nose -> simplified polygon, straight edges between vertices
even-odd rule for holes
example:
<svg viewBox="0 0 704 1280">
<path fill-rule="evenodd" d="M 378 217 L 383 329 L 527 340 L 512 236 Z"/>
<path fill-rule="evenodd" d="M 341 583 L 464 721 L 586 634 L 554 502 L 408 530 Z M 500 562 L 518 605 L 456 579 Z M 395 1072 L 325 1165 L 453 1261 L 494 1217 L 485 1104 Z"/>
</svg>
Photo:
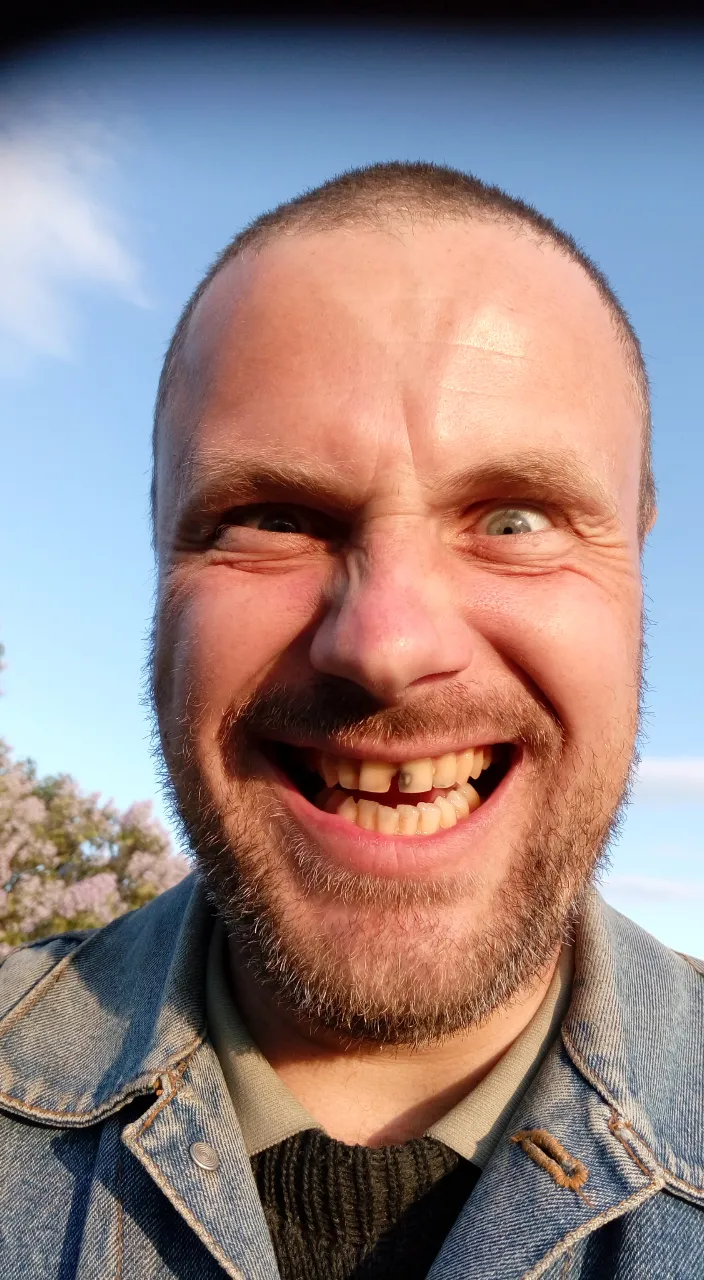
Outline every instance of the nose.
<svg viewBox="0 0 704 1280">
<path fill-rule="evenodd" d="M 447 554 L 422 524 L 386 527 L 380 522 L 362 546 L 349 552 L 331 603 L 313 638 L 309 659 L 316 670 L 353 681 L 387 704 L 396 701 L 411 685 L 428 677 L 449 677 L 464 671 L 472 659 L 472 629 L 463 619 L 450 571 L 443 562 Z"/>
</svg>

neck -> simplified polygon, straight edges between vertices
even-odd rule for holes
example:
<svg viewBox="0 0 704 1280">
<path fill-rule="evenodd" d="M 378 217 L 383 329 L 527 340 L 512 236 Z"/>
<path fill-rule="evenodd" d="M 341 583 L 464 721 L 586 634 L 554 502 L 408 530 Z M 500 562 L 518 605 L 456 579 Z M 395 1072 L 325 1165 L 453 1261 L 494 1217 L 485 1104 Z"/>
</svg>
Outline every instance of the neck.
<svg viewBox="0 0 704 1280">
<path fill-rule="evenodd" d="M 443 1041 L 417 1048 L 350 1042 L 326 1030 L 298 1022 L 289 1012 L 281 1008 L 265 989 L 253 982 L 231 945 L 231 975 L 238 1006 L 254 1040 L 287 1087 L 330 1136 L 346 1143 L 379 1146 L 404 1142 L 423 1133 L 480 1083 L 527 1027 L 545 997 L 558 964 L 559 950 L 532 986 L 482 1024 Z"/>
</svg>

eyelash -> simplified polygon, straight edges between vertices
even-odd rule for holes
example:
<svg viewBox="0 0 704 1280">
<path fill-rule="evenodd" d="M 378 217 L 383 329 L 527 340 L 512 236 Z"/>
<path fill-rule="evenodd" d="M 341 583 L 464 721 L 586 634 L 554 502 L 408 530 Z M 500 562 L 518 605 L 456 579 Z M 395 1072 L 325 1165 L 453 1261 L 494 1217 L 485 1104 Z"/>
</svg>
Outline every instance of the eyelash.
<svg viewBox="0 0 704 1280">
<path fill-rule="evenodd" d="M 279 515 L 284 517 L 288 514 L 299 520 L 305 526 L 300 532 L 280 533 L 280 536 L 299 537 L 308 537 L 321 542 L 340 542 L 345 535 L 341 523 L 319 511 L 293 503 L 265 502 L 234 507 L 220 516 L 208 536 L 208 542 L 213 546 L 232 527 L 246 528 L 248 523 L 260 516 L 270 515 L 272 519 Z M 503 511 L 530 512 L 548 519 L 553 528 L 560 524 L 556 515 L 545 506 L 529 502 L 510 499 L 500 503 L 483 504 L 470 521 L 470 512 L 465 513 L 469 523 L 461 530 L 464 535 L 486 537 L 500 537 L 478 531 L 478 526 L 487 522 L 494 515 Z M 531 537 L 544 530 L 531 531 Z"/>
<path fill-rule="evenodd" d="M 339 525 L 324 514 L 296 504 L 271 502 L 247 505 L 233 508 L 220 517 L 211 535 L 211 542 L 215 542 L 232 527 L 248 528 L 248 522 L 253 521 L 259 516 L 269 515 L 273 520 L 277 517 L 293 516 L 305 526 L 300 532 L 292 533 L 287 536 L 308 537 L 322 541 L 333 541 L 339 534 Z"/>
</svg>

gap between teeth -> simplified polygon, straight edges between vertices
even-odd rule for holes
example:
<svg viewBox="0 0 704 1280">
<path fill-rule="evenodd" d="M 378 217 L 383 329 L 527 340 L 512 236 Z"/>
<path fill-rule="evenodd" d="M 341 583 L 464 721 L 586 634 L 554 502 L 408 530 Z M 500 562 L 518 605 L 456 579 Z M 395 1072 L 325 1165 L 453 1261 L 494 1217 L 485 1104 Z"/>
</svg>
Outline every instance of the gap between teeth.
<svg viewBox="0 0 704 1280">
<path fill-rule="evenodd" d="M 401 793 L 423 794 L 434 788 L 451 788 L 467 784 L 470 779 L 476 779 L 492 762 L 492 747 L 474 747 L 459 753 L 449 752 L 438 757 L 395 763 L 371 760 L 358 760 L 321 754 L 318 759 L 317 767 L 324 779 L 327 787 L 341 786 L 345 790 L 381 794 L 389 792 L 393 778 L 398 774 L 398 788 Z"/>
<path fill-rule="evenodd" d="M 443 828 L 448 829 L 479 807 L 482 802 L 478 793 L 468 782 L 457 786 L 445 795 L 436 797 L 432 802 L 420 802 L 414 805 L 402 804 L 395 807 L 385 806 L 369 799 L 356 800 L 352 795 L 345 796 L 337 789 L 330 795 L 320 797 L 320 807 L 363 829 L 389 835 L 421 835 L 432 834 Z"/>
</svg>

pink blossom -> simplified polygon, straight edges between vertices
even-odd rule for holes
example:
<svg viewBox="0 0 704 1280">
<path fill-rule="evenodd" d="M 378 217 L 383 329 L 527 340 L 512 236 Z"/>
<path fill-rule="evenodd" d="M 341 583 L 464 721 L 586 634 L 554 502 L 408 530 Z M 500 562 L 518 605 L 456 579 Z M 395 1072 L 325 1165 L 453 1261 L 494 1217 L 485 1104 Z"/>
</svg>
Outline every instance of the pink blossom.
<svg viewBox="0 0 704 1280">
<path fill-rule="evenodd" d="M 66 888 L 61 904 L 62 913 L 68 920 L 84 914 L 90 915 L 96 923 L 103 924 L 107 923 L 125 910 L 120 900 L 116 875 L 112 872 L 103 872 L 85 878 Z"/>
<path fill-rule="evenodd" d="M 100 926 L 178 883 L 190 870 L 187 859 L 173 853 L 168 834 L 154 818 L 150 801 L 134 803 L 123 814 L 111 803 L 101 803 L 99 795 L 83 793 L 75 780 L 67 776 L 38 779 L 31 763 L 14 761 L 6 744 L 0 740 L 0 960 L 17 944 L 69 928 Z"/>
</svg>

